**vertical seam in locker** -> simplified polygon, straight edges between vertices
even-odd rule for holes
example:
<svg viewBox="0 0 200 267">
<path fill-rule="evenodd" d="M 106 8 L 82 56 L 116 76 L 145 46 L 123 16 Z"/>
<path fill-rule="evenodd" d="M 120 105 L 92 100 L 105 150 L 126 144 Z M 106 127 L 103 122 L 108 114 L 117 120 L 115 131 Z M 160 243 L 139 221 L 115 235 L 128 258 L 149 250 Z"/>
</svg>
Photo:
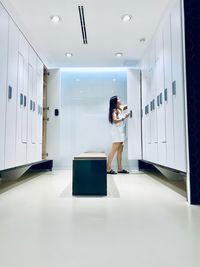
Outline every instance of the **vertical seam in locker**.
<svg viewBox="0 0 200 267">
<path fill-rule="evenodd" d="M 187 97 L 187 85 L 186 66 L 186 56 L 185 37 L 185 26 L 184 7 L 184 0 L 180 0 L 181 4 L 181 16 L 182 30 L 181 35 L 182 33 L 182 44 L 183 50 L 182 48 L 183 67 L 183 78 L 184 94 L 184 98 L 185 116 L 185 124 L 186 142 L 186 171 L 187 171 L 186 175 L 187 179 L 186 183 L 187 187 L 187 199 L 190 204 L 191 204 L 191 195 L 190 176 L 190 169 L 189 150 L 189 146 L 188 121 L 188 116 Z"/>
<path fill-rule="evenodd" d="M 142 105 L 142 73 L 140 69 L 140 105 L 141 109 L 140 107 L 141 123 L 141 157 L 143 160 L 143 135 L 142 122 L 143 118 Z"/>
<path fill-rule="evenodd" d="M 6 125 L 7 110 L 8 98 L 7 100 L 8 94 L 8 66 L 9 50 L 9 16 L 7 22 L 8 29 L 7 44 L 7 66 L 6 71 L 7 69 L 6 78 L 6 99 L 5 114 L 5 122 L 4 137 L 4 167 L 5 169 L 6 160 L 6 156 L 5 158 L 6 152 L 6 135 L 7 137 L 6 132 L 7 132 L 6 129 L 7 128 Z"/>
</svg>

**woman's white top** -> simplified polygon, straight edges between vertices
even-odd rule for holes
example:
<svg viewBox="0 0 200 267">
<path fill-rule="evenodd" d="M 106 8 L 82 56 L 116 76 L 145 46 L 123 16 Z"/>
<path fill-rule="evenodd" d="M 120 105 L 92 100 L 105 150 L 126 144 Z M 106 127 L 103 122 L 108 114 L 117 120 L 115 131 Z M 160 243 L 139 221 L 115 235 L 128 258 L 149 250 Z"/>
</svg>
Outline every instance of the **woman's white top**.
<svg viewBox="0 0 200 267">
<path fill-rule="evenodd" d="M 112 126 L 111 134 L 112 136 L 112 143 L 120 142 L 124 142 L 125 140 L 125 121 L 124 120 L 117 123 L 113 123 Z M 124 117 L 126 116 L 121 113 L 120 112 L 117 116 L 117 119 L 119 119 L 126 118 Z"/>
</svg>

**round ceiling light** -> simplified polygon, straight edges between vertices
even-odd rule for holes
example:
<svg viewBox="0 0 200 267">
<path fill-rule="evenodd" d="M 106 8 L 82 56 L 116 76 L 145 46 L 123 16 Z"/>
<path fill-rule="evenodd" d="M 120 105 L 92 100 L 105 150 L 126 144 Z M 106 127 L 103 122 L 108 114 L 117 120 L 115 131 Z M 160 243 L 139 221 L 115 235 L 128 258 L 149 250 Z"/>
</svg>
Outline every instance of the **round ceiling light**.
<svg viewBox="0 0 200 267">
<path fill-rule="evenodd" d="M 124 16 L 123 14 L 121 18 L 123 22 L 129 22 L 132 18 L 133 17 L 129 14 L 124 14 Z"/>
<path fill-rule="evenodd" d="M 144 38 L 143 36 L 141 39 L 140 37 L 140 42 L 145 42 L 146 40 L 145 36 Z"/>
<path fill-rule="evenodd" d="M 57 15 L 52 15 L 51 17 L 50 15 L 50 20 L 54 23 L 59 23 L 61 21 L 61 17 Z"/>
<path fill-rule="evenodd" d="M 118 57 L 122 57 L 123 55 L 123 53 L 122 52 L 119 52 L 115 53 L 115 56 Z"/>
<path fill-rule="evenodd" d="M 68 52 L 64 54 L 66 55 L 65 56 L 69 58 L 73 56 L 73 54 Z"/>
</svg>

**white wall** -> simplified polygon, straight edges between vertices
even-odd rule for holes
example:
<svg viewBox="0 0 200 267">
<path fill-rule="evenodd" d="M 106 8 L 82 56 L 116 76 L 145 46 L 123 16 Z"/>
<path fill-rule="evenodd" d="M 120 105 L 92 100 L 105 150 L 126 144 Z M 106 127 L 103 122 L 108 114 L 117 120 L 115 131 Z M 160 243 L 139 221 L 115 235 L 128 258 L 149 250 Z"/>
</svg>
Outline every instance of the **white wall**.
<svg viewBox="0 0 200 267">
<path fill-rule="evenodd" d="M 107 154 L 111 146 L 111 129 L 108 120 L 108 116 L 109 100 L 111 96 L 118 95 L 125 104 L 127 101 L 127 80 L 126 71 L 121 72 L 113 71 L 68 72 L 63 71 L 61 74 L 61 109 L 60 113 L 61 125 L 60 127 L 61 131 L 61 155 L 60 160 L 55 161 L 54 168 L 66 168 L 70 169 L 72 165 L 72 160 L 74 156 L 86 151 L 105 151 Z M 127 157 L 127 146 L 125 143 L 124 157 L 123 161 L 126 168 L 129 167 L 132 169 L 137 168 L 137 162 L 128 162 Z M 116 168 L 116 161 L 115 159 L 113 163 L 113 167 Z"/>
</svg>

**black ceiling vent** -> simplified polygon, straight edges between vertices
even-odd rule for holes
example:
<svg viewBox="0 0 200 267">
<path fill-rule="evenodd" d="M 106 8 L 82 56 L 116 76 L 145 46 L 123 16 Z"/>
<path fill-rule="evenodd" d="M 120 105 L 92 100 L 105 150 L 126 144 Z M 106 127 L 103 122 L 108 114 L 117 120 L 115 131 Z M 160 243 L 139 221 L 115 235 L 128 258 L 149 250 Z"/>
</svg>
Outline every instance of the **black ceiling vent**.
<svg viewBox="0 0 200 267">
<path fill-rule="evenodd" d="M 82 35 L 83 39 L 83 43 L 85 44 L 89 43 L 87 41 L 87 36 L 85 23 L 85 19 L 83 6 L 78 6 L 79 12 L 79 14 L 81 26 Z"/>
</svg>

